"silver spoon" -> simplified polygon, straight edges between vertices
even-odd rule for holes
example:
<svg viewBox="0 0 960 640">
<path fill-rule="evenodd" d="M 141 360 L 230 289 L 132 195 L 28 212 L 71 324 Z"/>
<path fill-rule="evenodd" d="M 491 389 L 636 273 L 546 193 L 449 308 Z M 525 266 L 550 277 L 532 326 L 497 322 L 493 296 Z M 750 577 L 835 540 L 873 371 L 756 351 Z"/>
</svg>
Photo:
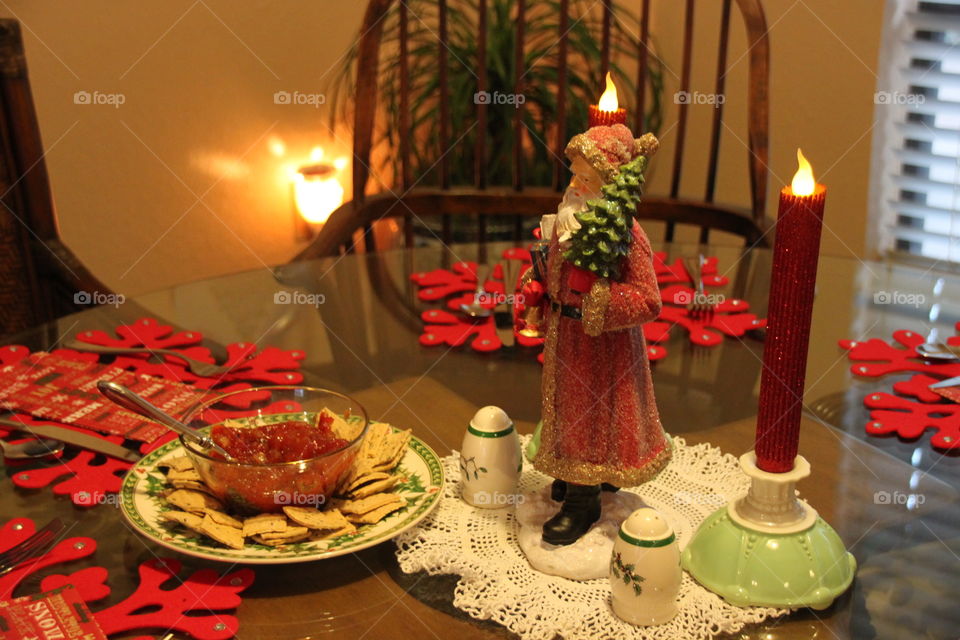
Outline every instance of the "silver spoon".
<svg viewBox="0 0 960 640">
<path fill-rule="evenodd" d="M 460 309 L 463 313 L 472 318 L 484 318 L 491 316 L 492 310 L 483 306 L 479 301 L 482 298 L 485 291 L 484 285 L 489 271 L 489 265 L 485 264 L 480 264 L 477 269 L 477 287 L 474 294 L 474 299 L 472 303 L 468 304 L 461 304 Z"/>
<path fill-rule="evenodd" d="M 217 453 L 228 460 L 235 460 L 225 450 L 214 443 L 211 438 L 177 420 L 139 395 L 127 388 L 114 382 L 101 380 L 97 384 L 97 388 L 102 394 L 121 407 L 137 414 L 151 419 L 185 436 L 200 447 Z"/>
<path fill-rule="evenodd" d="M 61 451 L 64 447 L 64 443 L 56 440 L 48 439 L 32 439 L 25 442 L 12 444 L 0 440 L 0 450 L 2 450 L 4 458 L 13 460 L 22 459 L 40 458 L 52 455 Z"/>
<path fill-rule="evenodd" d="M 916 352 L 924 358 L 946 360 L 960 360 L 960 350 L 943 343 L 922 343 L 915 348 Z"/>
</svg>

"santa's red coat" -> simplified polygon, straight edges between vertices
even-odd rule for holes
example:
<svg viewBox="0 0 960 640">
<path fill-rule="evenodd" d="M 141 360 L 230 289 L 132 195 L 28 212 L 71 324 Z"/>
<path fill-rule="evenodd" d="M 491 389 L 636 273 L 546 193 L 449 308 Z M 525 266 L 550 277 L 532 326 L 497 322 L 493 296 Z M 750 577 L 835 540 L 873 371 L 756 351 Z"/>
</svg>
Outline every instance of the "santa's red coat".
<svg viewBox="0 0 960 640">
<path fill-rule="evenodd" d="M 541 441 L 533 466 L 552 477 L 579 484 L 611 483 L 617 486 L 632 486 L 643 483 L 660 471 L 670 459 L 671 445 L 663 429 L 656 406 L 642 325 L 660 315 L 661 299 L 654 272 L 649 241 L 638 223 L 634 223 L 631 247 L 617 281 L 597 280 L 585 296 L 570 289 L 570 274 L 576 268 L 564 259 L 556 237 L 551 242 L 548 255 L 546 288 L 549 297 L 545 309 L 546 336 L 542 385 L 543 407 Z M 553 309 L 551 301 L 582 308 L 583 320 L 572 319 Z"/>
</svg>

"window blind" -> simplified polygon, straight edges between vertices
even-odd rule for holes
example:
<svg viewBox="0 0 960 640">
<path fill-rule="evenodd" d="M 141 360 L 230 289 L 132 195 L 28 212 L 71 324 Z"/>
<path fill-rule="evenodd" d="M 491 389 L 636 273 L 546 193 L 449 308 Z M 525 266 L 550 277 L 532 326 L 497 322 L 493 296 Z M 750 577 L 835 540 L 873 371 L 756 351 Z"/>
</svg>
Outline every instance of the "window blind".
<svg viewBox="0 0 960 640">
<path fill-rule="evenodd" d="M 881 248 L 893 253 L 960 263 L 960 0 L 899 0 L 888 19 L 895 22 L 886 29 L 884 47 L 889 49 L 881 58 L 881 65 L 887 65 L 874 98 L 881 125 L 885 130 L 879 152 L 883 167 L 873 175 L 883 183 L 879 187 L 882 215 Z"/>
</svg>

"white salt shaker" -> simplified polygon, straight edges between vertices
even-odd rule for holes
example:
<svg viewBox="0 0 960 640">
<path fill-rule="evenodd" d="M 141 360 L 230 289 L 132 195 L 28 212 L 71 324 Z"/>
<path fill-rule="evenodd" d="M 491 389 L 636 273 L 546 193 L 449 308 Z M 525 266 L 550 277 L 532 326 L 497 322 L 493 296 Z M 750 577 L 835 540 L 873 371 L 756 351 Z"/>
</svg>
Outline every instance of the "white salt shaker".
<svg viewBox="0 0 960 640">
<path fill-rule="evenodd" d="M 620 618 L 634 625 L 647 626 L 662 624 L 672 619 L 678 612 L 677 598 L 679 593 L 682 575 L 678 545 L 672 528 L 658 511 L 645 506 L 633 512 L 621 525 L 618 537 L 614 544 L 610 567 L 610 576 L 613 610 Z"/>
<path fill-rule="evenodd" d="M 462 497 L 468 504 L 482 508 L 501 508 L 516 503 L 517 486 L 521 465 L 521 457 L 519 439 L 512 422 L 503 410 L 495 406 L 487 406 L 480 409 L 469 423 L 461 448 L 460 457 Z"/>
</svg>

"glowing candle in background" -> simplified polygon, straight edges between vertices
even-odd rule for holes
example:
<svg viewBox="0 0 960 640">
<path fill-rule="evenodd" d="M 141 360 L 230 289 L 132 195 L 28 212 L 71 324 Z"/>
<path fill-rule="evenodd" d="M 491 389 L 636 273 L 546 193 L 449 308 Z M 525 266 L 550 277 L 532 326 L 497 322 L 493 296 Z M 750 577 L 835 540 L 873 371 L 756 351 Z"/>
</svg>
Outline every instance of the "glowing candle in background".
<svg viewBox="0 0 960 640">
<path fill-rule="evenodd" d="M 610 72 L 606 73 L 606 88 L 600 97 L 597 105 L 589 105 L 589 114 L 588 123 L 590 127 L 602 125 L 625 124 L 627 117 L 626 110 L 619 106 L 617 91 L 612 79 Z"/>
<path fill-rule="evenodd" d="M 755 449 L 758 467 L 763 471 L 781 473 L 792 470 L 798 450 L 803 393 L 826 188 L 815 182 L 810 164 L 798 149 L 797 153 L 799 168 L 790 185 L 783 188 L 780 195 L 769 299 L 767 328 L 759 402 Z"/>
<path fill-rule="evenodd" d="M 329 164 L 314 164 L 299 168 L 294 177 L 294 194 L 297 211 L 306 222 L 312 224 L 323 224 L 332 212 L 343 203 L 344 191 L 338 179 L 338 172 L 334 166 Z"/>
</svg>

